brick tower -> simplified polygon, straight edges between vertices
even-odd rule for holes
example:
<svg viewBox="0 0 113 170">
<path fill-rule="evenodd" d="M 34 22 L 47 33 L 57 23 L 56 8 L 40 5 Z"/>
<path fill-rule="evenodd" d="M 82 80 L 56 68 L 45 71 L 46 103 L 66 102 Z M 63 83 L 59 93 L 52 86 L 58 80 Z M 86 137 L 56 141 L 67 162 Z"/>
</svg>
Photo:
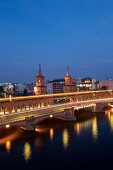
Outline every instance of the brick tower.
<svg viewBox="0 0 113 170">
<path fill-rule="evenodd" d="M 64 91 L 65 93 L 70 92 L 74 92 L 75 90 L 75 85 L 73 81 L 71 76 L 70 75 L 69 71 L 69 67 L 67 67 L 67 71 L 66 75 L 64 79 L 65 79 Z"/>
<path fill-rule="evenodd" d="M 36 76 L 36 86 L 34 86 L 34 91 L 35 95 L 47 94 L 46 93 L 46 87 L 44 81 L 44 76 L 42 75 L 41 66 L 39 63 L 39 69 L 38 76 Z"/>
</svg>

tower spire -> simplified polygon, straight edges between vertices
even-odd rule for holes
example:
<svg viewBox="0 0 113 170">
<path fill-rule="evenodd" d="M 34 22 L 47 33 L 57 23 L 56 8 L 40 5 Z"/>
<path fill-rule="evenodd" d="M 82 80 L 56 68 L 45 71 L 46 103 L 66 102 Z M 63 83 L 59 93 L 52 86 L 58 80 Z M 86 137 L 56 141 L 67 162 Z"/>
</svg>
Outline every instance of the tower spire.
<svg viewBox="0 0 113 170">
<path fill-rule="evenodd" d="M 39 64 L 39 68 L 38 75 L 36 77 L 36 85 L 34 87 L 34 93 L 37 95 L 46 94 L 46 87 L 44 81 L 44 76 L 42 75 L 41 64 Z"/>
<path fill-rule="evenodd" d="M 40 63 L 39 65 L 39 69 L 38 76 L 42 76 L 41 65 Z"/>
<path fill-rule="evenodd" d="M 70 76 L 69 70 L 69 66 L 67 66 L 67 71 L 66 76 Z"/>
</svg>

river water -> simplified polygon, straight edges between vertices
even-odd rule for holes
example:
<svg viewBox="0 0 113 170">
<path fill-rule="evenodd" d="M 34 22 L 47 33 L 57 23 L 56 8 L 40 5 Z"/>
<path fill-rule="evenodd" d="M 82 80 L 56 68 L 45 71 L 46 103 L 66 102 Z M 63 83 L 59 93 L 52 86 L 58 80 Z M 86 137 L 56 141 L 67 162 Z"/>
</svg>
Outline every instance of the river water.
<svg viewBox="0 0 113 170">
<path fill-rule="evenodd" d="M 4 129 L 0 130 L 0 170 L 9 170 L 7 169 L 14 170 L 88 170 L 97 169 L 102 170 L 100 169 L 113 170 L 113 113 L 108 112 L 104 114 L 100 113 L 92 116 L 80 118 L 80 120 L 73 122 L 66 122 L 52 119 L 45 122 L 36 126 L 35 132 L 26 132 L 18 128 L 14 128 Z"/>
</svg>

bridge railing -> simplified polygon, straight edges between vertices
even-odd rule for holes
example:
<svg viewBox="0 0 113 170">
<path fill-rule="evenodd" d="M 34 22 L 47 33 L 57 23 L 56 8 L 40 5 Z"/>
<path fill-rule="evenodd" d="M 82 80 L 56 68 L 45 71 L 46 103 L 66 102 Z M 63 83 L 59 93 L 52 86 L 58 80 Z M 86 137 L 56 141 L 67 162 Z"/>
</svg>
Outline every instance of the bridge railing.
<svg viewBox="0 0 113 170">
<path fill-rule="evenodd" d="M 13 97 L 1 99 L 0 97 L 0 114 L 5 114 L 12 113 L 21 112 L 29 110 L 32 110 L 45 107 L 46 106 L 48 106 L 60 103 L 74 102 L 83 101 L 99 99 L 108 98 L 112 98 L 113 96 L 113 91 L 111 90 L 103 90 L 99 91 L 95 91 L 79 92 L 68 93 L 50 94 L 34 96 L 18 97 Z"/>
</svg>

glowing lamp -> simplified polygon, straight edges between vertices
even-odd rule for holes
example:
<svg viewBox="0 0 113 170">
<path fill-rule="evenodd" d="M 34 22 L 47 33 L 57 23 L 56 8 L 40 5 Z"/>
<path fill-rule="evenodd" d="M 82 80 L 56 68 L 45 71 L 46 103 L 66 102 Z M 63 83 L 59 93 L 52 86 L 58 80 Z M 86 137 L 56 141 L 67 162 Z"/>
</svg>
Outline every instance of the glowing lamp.
<svg viewBox="0 0 113 170">
<path fill-rule="evenodd" d="M 8 124 L 7 123 L 6 128 L 9 128 L 11 126 Z"/>
</svg>

